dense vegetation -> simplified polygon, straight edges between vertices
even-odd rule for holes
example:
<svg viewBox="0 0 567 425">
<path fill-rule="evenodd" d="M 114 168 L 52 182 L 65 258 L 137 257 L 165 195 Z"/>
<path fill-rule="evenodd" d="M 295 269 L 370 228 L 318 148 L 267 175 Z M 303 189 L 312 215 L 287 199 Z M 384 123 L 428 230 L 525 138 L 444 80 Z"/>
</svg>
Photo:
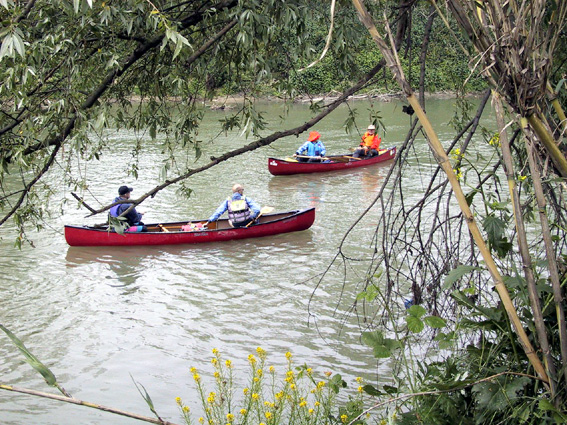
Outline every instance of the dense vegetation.
<svg viewBox="0 0 567 425">
<path fill-rule="evenodd" d="M 190 162 L 176 165 L 160 185 L 134 201 L 138 203 L 176 182 L 190 195 L 190 176 L 242 153 L 268 145 L 281 137 L 306 131 L 351 95 L 389 91 L 402 92 L 415 112 L 413 125 L 386 182 L 391 191 L 380 190 L 375 200 L 385 212 L 377 226 L 373 258 L 349 258 L 339 249 L 337 262 L 367 261 L 369 271 L 362 280 L 345 272 L 345 284 L 363 285 L 352 311 L 364 304 L 365 328 L 362 338 L 379 359 L 394 357 L 398 386 L 364 386 L 381 418 L 402 423 L 549 423 L 566 421 L 567 375 L 567 339 L 564 295 L 567 271 L 565 180 L 567 176 L 564 103 L 567 48 L 565 29 L 567 8 L 563 2 L 537 0 L 520 3 L 448 1 L 446 5 L 405 2 L 368 2 L 367 11 L 359 0 L 337 2 L 328 54 L 318 64 L 303 70 L 324 51 L 331 19 L 325 2 L 268 0 L 183 2 L 130 0 L 18 1 L 0 0 L 1 45 L 0 188 L 1 225 L 11 218 L 19 225 L 18 243 L 26 240 L 26 230 L 33 224 L 40 228 L 45 210 L 42 198 L 57 189 L 38 185 L 57 160 L 67 165 L 66 184 L 83 195 L 87 182 L 71 172 L 73 162 L 89 163 L 105 153 L 104 129 L 118 125 L 164 136 L 164 151 L 190 147 L 200 157 L 198 131 L 202 111 L 196 107 L 196 99 L 234 92 L 244 96 L 242 108 L 219 125 L 219 131 L 240 127 L 254 140 L 194 170 Z M 259 138 L 264 119 L 254 108 L 254 97 L 269 94 L 288 98 L 337 91 L 337 100 L 319 109 L 319 114 L 300 127 Z M 423 109 L 425 91 L 450 90 L 460 94 L 489 87 L 478 111 L 471 111 L 463 101 L 461 114 L 454 120 L 455 136 L 451 146 L 442 146 Z M 424 198 L 411 204 L 404 200 L 403 188 L 415 139 L 425 133 L 438 166 L 423 172 Z M 479 127 L 479 119 L 491 95 L 498 124 L 497 133 Z M 433 340 L 436 359 L 416 357 L 412 349 Z M 360 403 L 342 408 L 348 421 L 362 422 Z M 412 301 L 400 306 L 393 295 L 410 290 Z M 473 136 L 480 133 L 487 144 L 474 145 Z M 137 154 L 142 155 L 144 139 L 139 140 Z M 17 184 L 8 176 L 20 175 Z M 131 103 L 133 93 L 142 100 Z M 110 205 L 92 213 L 105 213 Z"/>
</svg>

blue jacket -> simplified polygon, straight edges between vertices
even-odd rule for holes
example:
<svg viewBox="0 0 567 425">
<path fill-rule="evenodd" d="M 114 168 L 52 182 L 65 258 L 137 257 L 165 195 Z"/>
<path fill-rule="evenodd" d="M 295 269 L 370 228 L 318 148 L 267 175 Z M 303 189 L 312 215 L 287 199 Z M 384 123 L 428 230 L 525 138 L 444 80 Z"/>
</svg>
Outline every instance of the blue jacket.
<svg viewBox="0 0 567 425">
<path fill-rule="evenodd" d="M 326 152 L 326 149 L 323 144 L 319 139 L 318 141 L 314 143 L 309 141 L 305 142 L 296 152 L 297 155 L 320 156 L 325 156 Z"/>
<path fill-rule="evenodd" d="M 237 192 L 232 195 L 232 200 L 238 200 L 244 198 L 246 201 L 248 207 L 251 211 L 251 218 L 256 218 L 260 212 L 260 208 L 256 202 L 249 198 L 240 194 L 241 193 Z M 222 203 L 208 220 L 210 222 L 218 220 L 228 209 L 228 199 Z"/>
<path fill-rule="evenodd" d="M 142 221 L 142 214 L 138 213 L 134 207 L 133 209 L 124 216 L 130 225 L 133 226 Z M 119 204 L 112 207 L 109 212 L 111 216 L 116 217 L 120 216 L 120 214 L 129 208 L 133 204 L 129 203 L 122 203 L 124 204 Z M 114 199 L 114 202 L 120 201 L 126 199 L 119 196 Z"/>
</svg>

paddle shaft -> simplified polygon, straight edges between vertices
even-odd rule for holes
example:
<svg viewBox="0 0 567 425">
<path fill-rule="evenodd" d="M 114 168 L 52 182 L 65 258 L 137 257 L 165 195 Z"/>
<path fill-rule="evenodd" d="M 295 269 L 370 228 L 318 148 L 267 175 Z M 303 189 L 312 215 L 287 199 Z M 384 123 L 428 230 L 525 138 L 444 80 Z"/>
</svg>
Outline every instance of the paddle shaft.
<svg viewBox="0 0 567 425">
<path fill-rule="evenodd" d="M 313 156 L 303 155 L 299 155 L 295 154 L 294 156 L 300 158 L 318 159 L 324 160 L 328 160 L 331 159 L 327 157 Z"/>
</svg>

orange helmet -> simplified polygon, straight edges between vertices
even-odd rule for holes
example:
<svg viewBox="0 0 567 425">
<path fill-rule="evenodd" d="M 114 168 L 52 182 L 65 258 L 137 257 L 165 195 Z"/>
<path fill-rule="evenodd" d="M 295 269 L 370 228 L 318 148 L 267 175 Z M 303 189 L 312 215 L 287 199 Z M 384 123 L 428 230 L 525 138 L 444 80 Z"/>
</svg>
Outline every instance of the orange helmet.
<svg viewBox="0 0 567 425">
<path fill-rule="evenodd" d="M 309 133 L 308 141 L 315 141 L 319 139 L 321 135 L 320 134 L 320 133 L 316 131 L 313 131 Z"/>
</svg>

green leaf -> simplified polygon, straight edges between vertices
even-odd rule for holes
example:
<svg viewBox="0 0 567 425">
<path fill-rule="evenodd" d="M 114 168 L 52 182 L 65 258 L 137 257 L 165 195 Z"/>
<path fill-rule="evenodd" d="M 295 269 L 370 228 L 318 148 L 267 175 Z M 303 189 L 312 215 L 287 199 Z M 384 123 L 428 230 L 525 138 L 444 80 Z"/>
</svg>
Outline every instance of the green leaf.
<svg viewBox="0 0 567 425">
<path fill-rule="evenodd" d="M 410 315 L 417 318 L 421 318 L 422 316 L 426 314 L 427 311 L 422 306 L 418 305 L 413 305 L 407 310 Z"/>
<path fill-rule="evenodd" d="M 347 386 L 346 382 L 343 380 L 340 374 L 336 374 L 330 379 L 329 384 L 329 386 L 334 392 L 338 394 L 341 388 L 346 388 Z"/>
<path fill-rule="evenodd" d="M 420 318 L 413 316 L 409 315 L 411 316 L 406 316 L 405 320 L 406 320 L 408 328 L 411 332 L 416 333 L 420 333 L 424 328 L 424 324 L 422 320 Z"/>
<path fill-rule="evenodd" d="M 381 331 L 374 331 L 370 332 L 362 332 L 362 341 L 367 345 L 372 348 L 374 352 L 374 356 L 377 358 L 389 358 L 391 355 L 393 350 L 400 348 L 401 346 L 400 342 L 396 340 L 384 337 Z"/>
<path fill-rule="evenodd" d="M 80 0 L 73 0 L 74 12 L 77 13 L 78 13 L 80 4 Z"/>
<path fill-rule="evenodd" d="M 394 395 L 398 393 L 398 389 L 399 388 L 388 385 L 383 385 L 383 388 L 385 392 L 391 395 Z"/>
<path fill-rule="evenodd" d="M 453 284 L 460 279 L 465 275 L 473 271 L 481 270 L 481 268 L 473 266 L 464 265 L 460 265 L 449 272 L 444 282 L 443 289 L 447 289 Z"/>
<path fill-rule="evenodd" d="M 139 392 L 142 396 L 146 402 L 152 413 L 154 413 L 159 419 L 159 416 L 156 411 L 152 400 L 150 396 L 147 392 L 145 388 L 142 384 L 136 382 L 133 377 L 134 376 L 130 375 L 132 380 L 134 383 Z M 143 394 L 140 388 L 140 386 L 143 390 Z"/>
<path fill-rule="evenodd" d="M 55 375 L 42 363 L 28 350 L 20 339 L 15 336 L 12 332 L 2 325 L 0 323 L 0 329 L 4 331 L 14 344 L 20 351 L 25 357 L 25 361 L 29 364 L 38 372 L 43 376 L 47 384 L 51 386 L 58 387 L 57 381 Z"/>
<path fill-rule="evenodd" d="M 385 393 L 383 393 L 372 385 L 371 385 L 368 384 L 363 386 L 363 391 L 369 395 L 377 397 L 382 395 Z"/>
<path fill-rule="evenodd" d="M 501 238 L 503 234 L 503 231 L 506 227 L 504 221 L 492 215 L 488 215 L 483 221 L 483 227 L 487 234 L 489 241 L 493 241 Z"/>
<path fill-rule="evenodd" d="M 428 316 L 423 319 L 424 323 L 430 327 L 439 329 L 445 327 L 446 325 L 446 320 L 438 316 Z"/>
</svg>

